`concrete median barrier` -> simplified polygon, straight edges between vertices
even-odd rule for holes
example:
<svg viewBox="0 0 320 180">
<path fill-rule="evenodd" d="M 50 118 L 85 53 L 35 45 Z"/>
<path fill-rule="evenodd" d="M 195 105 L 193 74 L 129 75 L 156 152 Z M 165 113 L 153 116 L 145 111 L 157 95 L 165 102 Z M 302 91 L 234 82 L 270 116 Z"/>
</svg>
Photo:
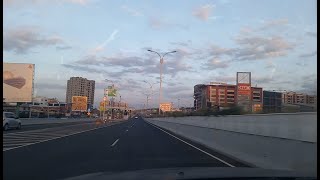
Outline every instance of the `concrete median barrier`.
<svg viewBox="0 0 320 180">
<path fill-rule="evenodd" d="M 317 165 L 317 124 L 316 120 L 317 113 L 293 113 L 291 114 L 248 115 L 216 117 L 191 117 L 169 118 L 153 118 L 147 119 L 147 121 L 187 138 L 239 160 L 243 161 L 258 167 L 272 169 L 287 169 L 300 171 L 312 175 L 316 175 Z"/>
</svg>

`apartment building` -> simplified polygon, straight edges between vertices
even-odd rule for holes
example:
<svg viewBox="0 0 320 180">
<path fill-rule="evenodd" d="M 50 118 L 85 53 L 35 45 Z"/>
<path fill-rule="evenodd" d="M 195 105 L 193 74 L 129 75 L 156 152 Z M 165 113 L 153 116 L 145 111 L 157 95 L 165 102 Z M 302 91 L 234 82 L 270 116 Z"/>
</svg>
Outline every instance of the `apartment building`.
<svg viewBox="0 0 320 180">
<path fill-rule="evenodd" d="M 285 104 L 306 104 L 315 105 L 317 101 L 317 96 L 304 94 L 305 93 L 298 93 L 291 91 L 290 92 L 286 92 L 282 94 L 282 102 Z"/>
<path fill-rule="evenodd" d="M 66 102 L 67 103 L 69 104 L 72 103 L 72 96 L 85 96 L 89 99 L 87 99 L 88 103 L 88 107 L 92 107 L 92 106 L 94 103 L 95 82 L 94 80 L 87 80 L 86 78 L 78 77 L 71 77 L 67 82 Z"/>
</svg>

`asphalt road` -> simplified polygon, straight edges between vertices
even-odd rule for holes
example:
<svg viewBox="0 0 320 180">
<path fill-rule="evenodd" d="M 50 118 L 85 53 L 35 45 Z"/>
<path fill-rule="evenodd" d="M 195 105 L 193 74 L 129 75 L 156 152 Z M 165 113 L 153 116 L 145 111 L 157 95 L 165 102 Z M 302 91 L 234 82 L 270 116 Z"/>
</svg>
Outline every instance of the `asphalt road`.
<svg viewBox="0 0 320 180">
<path fill-rule="evenodd" d="M 4 180 L 16 180 L 27 179 L 40 180 L 45 179 L 49 180 L 54 179 L 61 179 L 91 173 L 108 171 L 113 172 L 137 170 L 156 168 L 187 167 L 245 167 L 247 166 L 230 158 L 182 138 L 152 125 L 140 118 L 112 125 L 100 126 L 95 129 L 65 137 L 51 140 L 9 150 L 3 151 L 4 163 L 3 161 Z"/>
<path fill-rule="evenodd" d="M 90 122 L 72 122 L 60 123 L 56 123 L 40 124 L 34 124 L 26 125 L 22 125 L 22 129 L 19 130 L 15 129 L 10 129 L 6 131 L 3 131 L 3 134 L 14 133 L 26 131 L 42 129 L 47 128 L 60 127 L 72 125 L 81 124 L 87 124 L 94 123 L 94 121 Z"/>
</svg>

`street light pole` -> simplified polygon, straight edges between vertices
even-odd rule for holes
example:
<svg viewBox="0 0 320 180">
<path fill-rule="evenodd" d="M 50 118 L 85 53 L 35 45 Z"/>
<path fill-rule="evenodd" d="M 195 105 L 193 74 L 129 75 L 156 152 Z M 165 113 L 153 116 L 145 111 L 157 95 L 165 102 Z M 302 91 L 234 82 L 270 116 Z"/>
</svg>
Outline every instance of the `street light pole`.
<svg viewBox="0 0 320 180">
<path fill-rule="evenodd" d="M 157 84 L 157 83 L 154 83 L 152 84 L 151 83 L 145 80 L 143 82 L 148 83 L 150 87 L 151 93 L 150 94 L 145 94 L 147 96 L 147 108 L 148 108 L 148 101 L 149 101 L 149 98 L 151 99 L 151 97 L 150 96 L 152 96 L 154 92 L 153 92 L 153 85 Z M 150 97 L 148 98 L 148 97 Z"/>
<path fill-rule="evenodd" d="M 162 88 L 162 65 L 164 60 L 163 59 L 165 55 L 170 53 L 174 53 L 177 51 L 173 51 L 165 53 L 161 56 L 158 52 L 154 51 L 149 49 L 148 51 L 150 52 L 154 52 L 154 53 L 158 54 L 158 55 L 160 58 L 160 82 L 159 97 L 159 116 L 161 113 L 160 106 L 161 102 Z"/>
</svg>

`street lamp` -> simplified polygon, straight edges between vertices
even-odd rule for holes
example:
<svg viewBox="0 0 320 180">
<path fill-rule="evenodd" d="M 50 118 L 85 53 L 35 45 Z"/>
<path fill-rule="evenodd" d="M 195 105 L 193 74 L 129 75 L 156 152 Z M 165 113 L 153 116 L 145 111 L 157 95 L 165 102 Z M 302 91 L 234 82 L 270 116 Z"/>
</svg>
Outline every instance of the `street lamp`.
<svg viewBox="0 0 320 180">
<path fill-rule="evenodd" d="M 142 82 L 148 83 L 150 87 L 151 93 L 142 93 L 147 96 L 147 110 L 148 108 L 148 101 L 150 96 L 150 100 L 151 99 L 150 95 L 151 97 L 154 93 L 153 89 L 153 85 L 157 84 L 159 83 L 154 83 L 152 84 L 149 82 L 145 80 Z"/>
<path fill-rule="evenodd" d="M 159 116 L 161 111 L 160 108 L 161 101 L 162 87 L 162 66 L 164 59 L 163 61 L 164 56 L 168 54 L 178 52 L 176 51 L 172 51 L 164 53 L 162 56 L 157 52 L 149 49 L 147 51 L 155 53 L 160 57 L 160 82 L 159 97 Z"/>
</svg>

